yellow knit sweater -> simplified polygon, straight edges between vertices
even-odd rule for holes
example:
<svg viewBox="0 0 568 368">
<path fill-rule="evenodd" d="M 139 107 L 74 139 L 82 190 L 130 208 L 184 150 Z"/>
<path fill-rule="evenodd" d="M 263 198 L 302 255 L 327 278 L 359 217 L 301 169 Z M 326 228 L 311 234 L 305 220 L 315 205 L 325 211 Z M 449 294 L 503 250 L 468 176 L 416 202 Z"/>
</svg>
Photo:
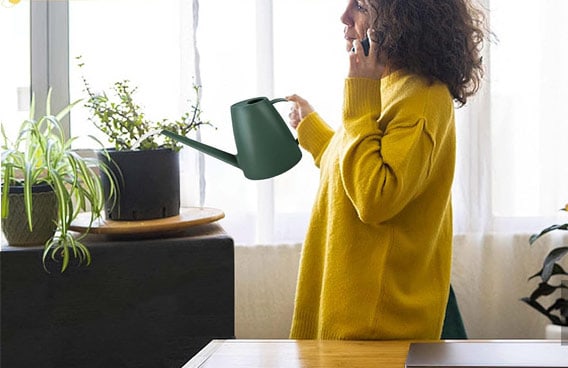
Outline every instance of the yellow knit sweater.
<svg viewBox="0 0 568 368">
<path fill-rule="evenodd" d="M 343 123 L 335 133 L 315 112 L 309 115 L 297 126 L 300 145 L 311 153 L 320 171 L 320 185 L 302 252 L 292 327 L 290 337 L 297 339 L 436 339 L 440 337 L 449 290 L 451 259 L 452 231 L 451 189 L 455 160 L 455 131 L 453 102 L 447 87 L 440 83 L 430 84 L 421 77 L 398 71 L 380 80 L 349 78 L 345 81 Z"/>
</svg>

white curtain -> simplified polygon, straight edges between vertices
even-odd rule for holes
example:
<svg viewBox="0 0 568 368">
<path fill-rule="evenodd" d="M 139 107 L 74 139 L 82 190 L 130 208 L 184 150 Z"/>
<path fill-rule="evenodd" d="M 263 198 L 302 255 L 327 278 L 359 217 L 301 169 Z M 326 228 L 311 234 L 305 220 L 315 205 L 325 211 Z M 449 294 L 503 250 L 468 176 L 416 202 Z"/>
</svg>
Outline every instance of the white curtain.
<svg viewBox="0 0 568 368">
<path fill-rule="evenodd" d="M 562 19 L 568 12 L 568 2 L 548 0 L 542 2 L 491 0 L 489 18 L 494 35 L 485 56 L 489 67 L 484 87 L 467 107 L 458 111 L 458 165 L 453 191 L 455 227 L 454 257 L 452 278 L 470 338 L 542 338 L 548 320 L 518 300 L 530 294 L 538 280 L 527 281 L 528 277 L 540 269 L 544 256 L 552 246 L 568 242 L 568 237 L 552 236 L 532 246 L 528 244 L 528 236 L 554 223 L 566 221 L 566 214 L 558 210 L 568 202 L 568 167 L 564 164 L 568 153 L 568 119 L 566 108 L 568 93 L 568 28 Z"/>
<path fill-rule="evenodd" d="M 568 170 L 561 163 L 568 153 L 568 125 L 565 101 L 568 96 L 568 27 L 562 19 L 568 12 L 568 2 L 561 0 L 548 0 L 540 2 L 493 0 L 488 6 L 490 26 L 494 34 L 486 48 L 487 78 L 480 93 L 464 108 L 458 110 L 458 162 L 454 188 L 455 228 L 457 234 L 497 232 L 532 232 L 558 217 L 558 210 L 568 199 Z M 203 140 L 235 153 L 229 109 L 232 103 L 258 95 L 266 95 L 270 98 L 296 93 L 303 95 L 335 126 L 339 123 L 343 79 L 346 69 L 342 25 L 339 19 L 345 0 L 286 1 L 282 0 L 245 0 L 235 3 L 228 0 L 201 2 L 198 45 L 202 55 L 203 104 L 206 116 L 217 126 L 217 130 L 203 128 Z M 245 179 L 239 170 L 207 157 L 207 189 L 205 205 L 223 208 L 227 215 L 224 224 L 240 243 L 266 243 L 302 240 L 317 184 L 318 174 L 309 156 L 305 153 L 300 165 L 274 180 L 255 182 Z M 288 106 L 284 102 L 279 108 L 286 117 Z"/>
<path fill-rule="evenodd" d="M 236 153 L 231 126 L 230 107 L 233 103 L 256 96 L 265 96 L 271 99 L 297 93 L 306 96 L 333 125 L 339 123 L 343 83 L 346 67 L 342 27 L 339 18 L 345 4 L 345 0 L 245 0 L 237 1 L 222 0 L 218 2 L 201 1 L 197 42 L 200 51 L 203 88 L 202 99 L 204 114 L 218 129 L 202 128 L 202 141 L 232 153 Z M 223 209 L 227 215 L 222 224 L 239 244 L 290 242 L 301 242 L 305 233 L 312 201 L 317 188 L 318 173 L 309 156 L 305 154 L 300 163 L 288 172 L 272 180 L 254 181 L 246 179 L 241 171 L 214 158 L 206 157 L 205 179 L 207 187 L 204 205 Z M 287 121 L 289 104 L 284 102 L 275 105 Z"/>
</svg>

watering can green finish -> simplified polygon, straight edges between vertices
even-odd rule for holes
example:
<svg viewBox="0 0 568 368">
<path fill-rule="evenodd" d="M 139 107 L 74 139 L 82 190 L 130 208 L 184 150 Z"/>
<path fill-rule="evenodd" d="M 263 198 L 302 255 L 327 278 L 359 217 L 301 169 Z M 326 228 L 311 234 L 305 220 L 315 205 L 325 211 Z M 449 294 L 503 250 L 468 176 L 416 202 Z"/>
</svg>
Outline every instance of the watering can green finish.
<svg viewBox="0 0 568 368">
<path fill-rule="evenodd" d="M 259 97 L 248 99 L 231 105 L 231 115 L 234 138 L 237 149 L 237 154 L 231 154 L 164 129 L 161 133 L 191 147 L 241 169 L 246 177 L 253 180 L 272 178 L 285 172 L 297 164 L 302 156 L 297 140 L 293 136 L 283 119 L 272 104 L 288 100 L 281 98 L 269 100 L 265 97 Z"/>
</svg>

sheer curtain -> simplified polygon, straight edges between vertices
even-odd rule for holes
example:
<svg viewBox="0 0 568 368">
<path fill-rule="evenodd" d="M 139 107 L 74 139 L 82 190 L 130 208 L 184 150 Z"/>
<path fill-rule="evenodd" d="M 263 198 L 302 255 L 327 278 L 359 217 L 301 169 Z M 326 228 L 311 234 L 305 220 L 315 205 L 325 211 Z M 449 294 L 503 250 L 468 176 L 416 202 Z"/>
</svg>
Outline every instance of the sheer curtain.
<svg viewBox="0 0 568 368">
<path fill-rule="evenodd" d="M 543 337 L 544 326 L 548 321 L 518 300 L 528 295 L 538 280 L 527 281 L 528 277 L 540 269 L 544 256 L 552 246 L 568 242 L 568 237 L 554 236 L 529 248 L 528 237 L 546 226 L 566 220 L 566 215 L 559 210 L 568 200 L 568 169 L 563 163 L 568 154 L 568 118 L 566 112 L 566 101 L 568 97 L 568 74 L 565 67 L 568 63 L 568 28 L 562 19 L 568 12 L 568 2 L 549 0 L 541 2 L 490 0 L 489 7 L 490 26 L 494 36 L 486 51 L 488 74 L 483 88 L 470 104 L 457 112 L 458 144 L 458 160 L 453 192 L 455 226 L 453 280 L 459 300 L 465 301 L 461 305 L 465 324 L 471 337 L 486 338 L 510 338 Z"/>
<path fill-rule="evenodd" d="M 485 4 L 494 36 L 485 51 L 488 70 L 482 90 L 466 107 L 458 110 L 458 163 L 454 189 L 455 233 L 532 232 L 559 216 L 557 209 L 567 201 L 568 173 L 561 165 L 561 159 L 568 154 L 568 127 L 565 101 L 568 96 L 568 46 L 568 28 L 561 19 L 567 12 L 568 3 L 561 0 L 549 0 L 542 2 L 493 0 Z M 235 4 L 228 0 L 200 3 L 198 43 L 201 54 L 204 110 L 219 129 L 202 131 L 205 140 L 234 152 L 228 107 L 234 102 L 257 95 L 266 95 L 271 98 L 297 92 L 309 99 L 331 125 L 339 124 L 343 78 L 346 68 L 340 16 L 345 0 L 321 1 L 245 0 Z M 317 185 L 318 173 L 306 153 L 300 164 L 285 174 L 266 183 L 247 181 L 239 171 L 206 157 L 206 204 L 223 208 L 228 213 L 224 223 L 240 243 L 301 241 Z M 285 116 L 289 107 L 282 103 L 281 110 Z"/>
<path fill-rule="evenodd" d="M 230 116 L 230 104 L 255 96 L 280 97 L 295 93 L 305 96 L 333 125 L 339 123 L 344 73 L 346 69 L 342 28 L 339 18 L 345 4 L 345 0 L 243 0 L 238 2 L 223 0 L 214 2 L 201 1 L 199 7 L 199 24 L 197 39 L 201 57 L 200 66 L 203 85 L 203 109 L 217 129 L 202 128 L 203 141 L 235 153 Z M 226 214 L 223 224 L 239 244 L 301 242 L 305 232 L 313 198 L 317 189 L 318 173 L 309 156 L 305 153 L 298 165 L 279 177 L 270 180 L 250 181 L 239 170 L 213 158 L 206 157 L 205 181 L 207 187 L 204 205 L 222 208 Z M 289 103 L 280 103 L 275 105 L 287 121 Z"/>
<path fill-rule="evenodd" d="M 458 161 L 454 192 L 456 227 L 457 233 L 480 232 L 532 232 L 560 216 L 558 209 L 568 201 L 568 170 L 562 166 L 562 158 L 568 155 L 568 128 L 565 102 L 568 96 L 568 73 L 564 67 L 568 62 L 568 28 L 561 19 L 568 10 L 568 2 L 549 0 L 542 2 L 491 0 L 489 14 L 490 26 L 494 35 L 485 55 L 489 69 L 483 89 L 466 108 L 458 110 Z"/>
<path fill-rule="evenodd" d="M 560 162 L 568 154 L 568 117 L 566 113 L 566 99 L 568 95 L 568 72 L 565 67 L 568 63 L 568 27 L 563 19 L 568 12 L 568 2 L 560 0 L 549 0 L 540 2 L 518 1 L 513 5 L 501 0 L 492 2 L 492 18 L 495 32 L 499 40 L 491 50 L 491 127 L 493 159 L 492 184 L 494 191 L 492 199 L 493 214 L 498 217 L 515 217 L 548 216 L 568 200 L 568 171 Z"/>
</svg>

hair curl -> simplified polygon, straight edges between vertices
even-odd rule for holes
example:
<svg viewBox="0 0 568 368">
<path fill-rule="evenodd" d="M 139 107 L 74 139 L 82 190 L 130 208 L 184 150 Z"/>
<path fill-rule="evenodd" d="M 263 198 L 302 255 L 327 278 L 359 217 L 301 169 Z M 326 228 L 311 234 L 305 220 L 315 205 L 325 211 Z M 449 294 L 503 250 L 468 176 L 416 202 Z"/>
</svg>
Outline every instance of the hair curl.
<svg viewBox="0 0 568 368">
<path fill-rule="evenodd" d="M 403 68 L 426 77 L 432 81 L 438 79 L 447 85 L 453 97 L 461 106 L 465 105 L 467 98 L 477 92 L 484 74 L 482 62 L 481 50 L 486 37 L 485 16 L 481 10 L 473 6 L 469 0 L 368 0 L 370 16 L 371 39 L 378 44 L 378 52 L 386 57 L 387 63 L 395 68 Z"/>
</svg>

